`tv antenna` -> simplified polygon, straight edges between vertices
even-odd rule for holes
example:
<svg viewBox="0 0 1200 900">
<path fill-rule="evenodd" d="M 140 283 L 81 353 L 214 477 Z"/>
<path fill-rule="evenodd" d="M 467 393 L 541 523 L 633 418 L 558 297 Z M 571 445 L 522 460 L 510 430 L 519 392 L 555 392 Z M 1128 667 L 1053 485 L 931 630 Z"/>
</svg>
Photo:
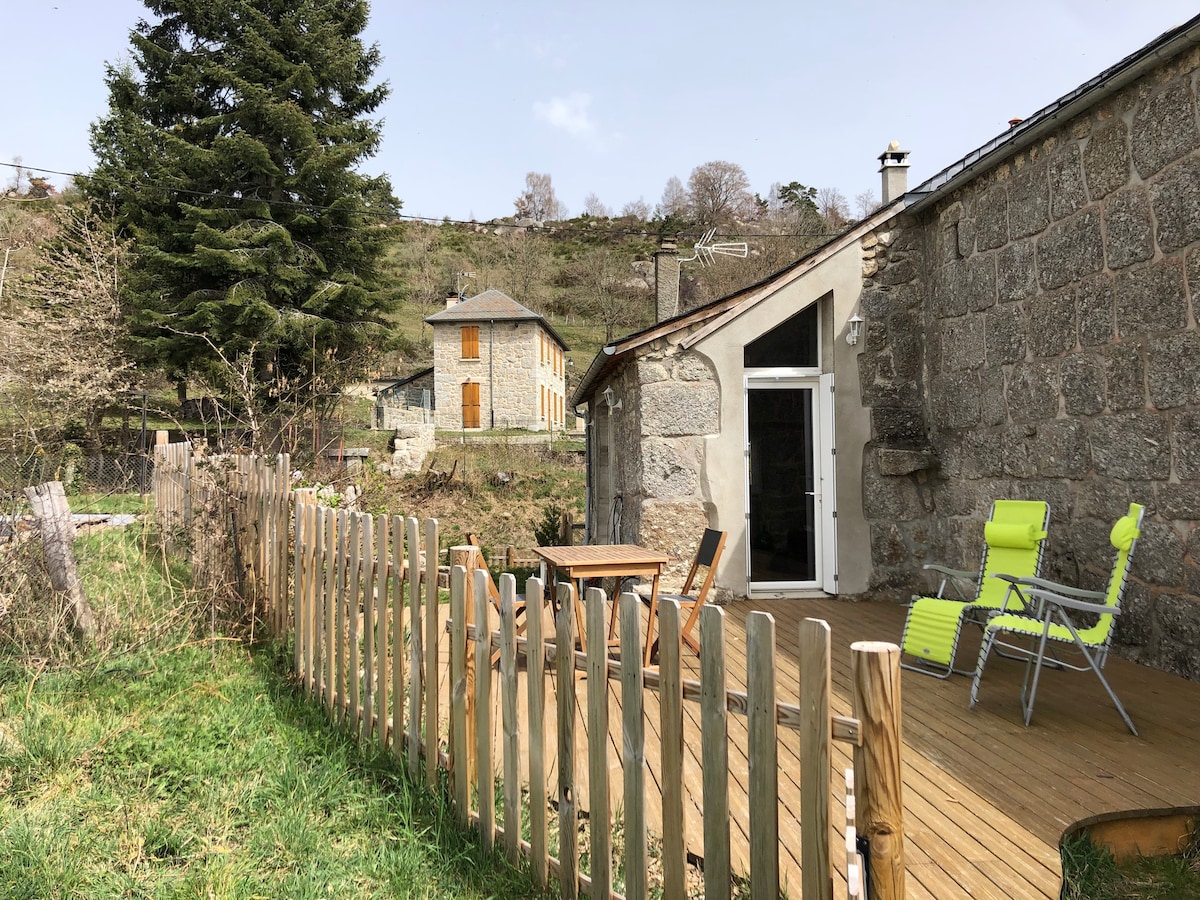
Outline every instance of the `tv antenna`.
<svg viewBox="0 0 1200 900">
<path fill-rule="evenodd" d="M 457 272 L 456 287 L 456 292 L 461 300 L 465 289 L 465 280 L 475 278 L 475 273 L 464 271 Z"/>
<path fill-rule="evenodd" d="M 714 264 L 716 255 L 746 258 L 748 254 L 748 244 L 744 242 L 713 242 L 717 229 L 713 228 L 708 231 L 694 244 L 692 257 L 680 258 L 679 263 L 699 261 L 702 266 Z"/>
</svg>

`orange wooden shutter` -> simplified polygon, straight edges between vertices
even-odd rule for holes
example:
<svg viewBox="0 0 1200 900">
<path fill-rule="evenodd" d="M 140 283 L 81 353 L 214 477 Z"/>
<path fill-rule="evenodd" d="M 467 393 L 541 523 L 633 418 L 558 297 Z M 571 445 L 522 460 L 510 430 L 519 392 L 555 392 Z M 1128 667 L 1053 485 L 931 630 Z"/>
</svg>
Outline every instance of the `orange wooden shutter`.
<svg viewBox="0 0 1200 900">
<path fill-rule="evenodd" d="M 462 358 L 467 359 L 479 359 L 479 326 L 463 326 L 461 330 L 462 342 Z"/>
<path fill-rule="evenodd" d="M 476 382 L 465 382 L 462 386 L 462 416 L 464 428 L 480 428 L 480 384 Z"/>
</svg>

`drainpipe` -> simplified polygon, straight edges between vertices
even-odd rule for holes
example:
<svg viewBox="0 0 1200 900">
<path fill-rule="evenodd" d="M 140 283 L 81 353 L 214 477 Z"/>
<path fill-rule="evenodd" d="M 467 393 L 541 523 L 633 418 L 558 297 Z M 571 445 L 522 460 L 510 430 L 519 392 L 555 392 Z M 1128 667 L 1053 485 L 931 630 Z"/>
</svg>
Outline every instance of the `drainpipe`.
<svg viewBox="0 0 1200 900">
<path fill-rule="evenodd" d="M 494 399 L 494 320 L 489 320 L 489 411 L 490 429 L 495 430 Z"/>
</svg>

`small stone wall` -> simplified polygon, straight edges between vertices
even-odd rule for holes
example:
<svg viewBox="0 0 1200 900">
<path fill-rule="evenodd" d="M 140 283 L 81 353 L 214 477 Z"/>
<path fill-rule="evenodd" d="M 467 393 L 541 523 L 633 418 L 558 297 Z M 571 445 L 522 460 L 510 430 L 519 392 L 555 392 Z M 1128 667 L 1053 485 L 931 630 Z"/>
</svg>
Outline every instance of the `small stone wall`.
<svg viewBox="0 0 1200 900">
<path fill-rule="evenodd" d="M 407 474 L 419 472 L 423 469 L 427 455 L 435 449 L 435 425 L 430 424 L 413 424 L 396 427 L 392 442 L 393 450 L 390 463 L 390 474 L 394 477 L 402 477 Z"/>
</svg>

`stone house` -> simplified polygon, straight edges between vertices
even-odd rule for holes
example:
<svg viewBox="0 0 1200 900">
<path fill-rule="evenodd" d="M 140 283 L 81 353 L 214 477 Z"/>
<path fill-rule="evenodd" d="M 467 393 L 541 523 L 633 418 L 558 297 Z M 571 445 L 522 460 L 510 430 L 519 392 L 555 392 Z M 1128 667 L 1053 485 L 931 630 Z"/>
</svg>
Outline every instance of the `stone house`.
<svg viewBox="0 0 1200 900">
<path fill-rule="evenodd" d="M 570 348 L 545 319 L 498 290 L 489 289 L 469 299 L 449 298 L 445 309 L 424 319 L 432 326 L 435 423 L 440 430 L 518 428 L 538 431 L 564 428 L 566 416 L 566 353 Z"/>
<path fill-rule="evenodd" d="M 677 257 L 669 247 L 659 252 L 659 322 L 602 348 L 571 400 L 589 411 L 588 527 L 593 542 L 639 542 L 687 560 L 706 525 L 731 532 L 715 584 L 731 597 L 837 594 L 857 599 L 901 599 L 928 586 L 920 567 L 927 561 L 974 568 L 987 512 L 994 498 L 1043 498 L 1053 507 L 1047 576 L 1097 588 L 1112 562 L 1107 530 L 1133 500 L 1149 507 L 1125 614 L 1118 619 L 1118 653 L 1193 679 L 1200 679 L 1200 91 L 1200 16 L 1150 43 L 914 188 L 906 189 L 907 154 L 893 145 L 881 156 L 884 204 L 876 213 L 762 283 L 682 314 L 673 308 Z"/>
</svg>

